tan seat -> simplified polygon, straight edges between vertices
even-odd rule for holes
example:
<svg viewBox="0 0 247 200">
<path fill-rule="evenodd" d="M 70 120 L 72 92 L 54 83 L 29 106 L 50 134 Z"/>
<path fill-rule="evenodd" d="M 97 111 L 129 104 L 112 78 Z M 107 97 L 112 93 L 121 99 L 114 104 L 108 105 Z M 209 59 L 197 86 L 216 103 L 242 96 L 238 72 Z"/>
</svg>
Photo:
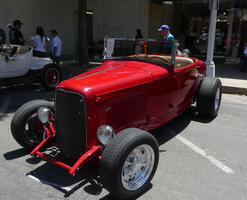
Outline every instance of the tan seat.
<svg viewBox="0 0 247 200">
<path fill-rule="evenodd" d="M 26 46 L 19 46 L 17 49 L 16 54 L 23 54 L 27 53 L 30 49 L 30 47 Z"/>
<path fill-rule="evenodd" d="M 164 61 L 167 60 L 170 64 L 171 60 L 171 56 L 155 55 L 139 54 L 137 55 L 133 55 L 128 57 L 146 58 L 150 58 L 154 60 L 156 60 L 160 62 L 164 62 L 164 64 L 168 62 Z M 176 60 L 175 69 L 183 68 L 183 67 L 193 64 L 194 62 L 191 58 L 181 57 L 176 57 Z M 162 60 L 163 59 L 165 60 Z"/>
<path fill-rule="evenodd" d="M 184 57 L 176 57 L 176 60 L 175 69 L 183 68 L 183 67 L 193 64 L 194 62 L 192 59 Z"/>
<path fill-rule="evenodd" d="M 145 58 L 159 61 L 159 62 L 163 61 L 161 60 L 164 59 L 163 62 L 167 64 L 166 60 L 165 62 L 166 59 L 169 63 L 168 64 L 170 63 L 171 57 L 171 56 L 154 55 L 140 54 L 136 54 L 138 55 L 132 55 L 128 57 L 130 57 Z"/>
</svg>

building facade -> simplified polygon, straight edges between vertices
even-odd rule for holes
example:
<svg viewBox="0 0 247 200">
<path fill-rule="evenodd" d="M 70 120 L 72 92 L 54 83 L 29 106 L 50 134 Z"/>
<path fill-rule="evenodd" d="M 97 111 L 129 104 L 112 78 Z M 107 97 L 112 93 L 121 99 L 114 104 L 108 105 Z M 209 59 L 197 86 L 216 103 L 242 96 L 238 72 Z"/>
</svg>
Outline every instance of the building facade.
<svg viewBox="0 0 247 200">
<path fill-rule="evenodd" d="M 140 28 L 145 38 L 152 37 L 159 37 L 159 34 L 157 30 L 163 23 L 171 21 L 171 17 L 165 17 L 165 7 L 153 3 L 149 0 L 88 0 L 88 22 L 90 31 L 88 31 L 89 36 L 89 40 L 97 41 L 102 39 L 106 36 L 115 37 L 120 37 L 135 38 L 135 29 Z M 16 19 L 20 19 L 24 24 L 21 29 L 27 41 L 35 32 L 37 26 L 43 26 L 47 36 L 49 36 L 49 30 L 55 28 L 63 41 L 63 54 L 69 55 L 73 55 L 77 53 L 78 41 L 78 0 L 41 0 L 43 1 L 37 0 L 0 0 L 0 27 L 5 29 L 6 32 L 8 32 L 6 25 Z M 167 13 L 171 13 L 171 9 L 167 9 Z"/>
<path fill-rule="evenodd" d="M 163 24 L 167 24 L 171 27 L 171 31 L 180 43 L 180 48 L 185 48 L 193 49 L 196 44 L 191 41 L 200 39 L 202 32 L 208 32 L 209 18 L 208 1 L 188 0 L 160 1 L 159 5 L 153 0 L 87 0 L 88 13 L 88 40 L 98 41 L 104 39 L 105 36 L 116 37 L 135 38 L 135 29 L 140 28 L 145 38 L 149 38 L 160 39 L 160 33 L 156 30 Z M 14 19 L 20 19 L 24 24 L 22 29 L 25 39 L 30 38 L 35 32 L 37 26 L 42 26 L 49 37 L 49 30 L 56 28 L 63 41 L 63 54 L 68 55 L 76 55 L 78 47 L 78 20 L 78 0 L 20 0 L 0 0 L 0 27 L 5 29 L 8 33 L 6 26 L 8 23 L 12 23 Z M 218 32 L 227 35 L 228 34 L 229 10 L 231 11 L 231 6 L 229 7 L 231 0 L 222 1 L 219 12 L 219 18 L 217 24 L 217 28 Z M 234 11 L 233 28 L 233 32 L 238 29 L 244 14 L 247 13 L 242 7 Z"/>
<path fill-rule="evenodd" d="M 0 27 L 5 29 L 7 33 L 8 31 L 6 27 L 7 23 L 13 23 L 13 20 L 20 19 L 24 24 L 21 29 L 26 40 L 28 40 L 31 36 L 35 34 L 37 26 L 42 26 L 45 31 L 47 36 L 49 36 L 49 30 L 53 29 L 57 29 L 58 33 L 61 37 L 63 41 L 63 54 L 74 54 L 75 48 L 75 39 L 76 35 L 75 31 L 77 27 L 77 16 L 75 11 L 77 10 L 77 0 L 71 0 L 70 1 L 64 0 L 25 0 L 0 0 Z"/>
</svg>

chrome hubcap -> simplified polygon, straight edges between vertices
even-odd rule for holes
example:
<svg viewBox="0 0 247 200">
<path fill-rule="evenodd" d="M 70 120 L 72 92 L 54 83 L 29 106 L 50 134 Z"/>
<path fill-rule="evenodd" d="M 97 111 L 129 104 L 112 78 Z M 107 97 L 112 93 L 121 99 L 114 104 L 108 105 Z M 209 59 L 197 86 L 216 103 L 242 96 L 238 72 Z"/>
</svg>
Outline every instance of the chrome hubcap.
<svg viewBox="0 0 247 200">
<path fill-rule="evenodd" d="M 57 70 L 55 69 L 49 69 L 46 74 L 46 81 L 49 87 L 54 87 L 58 84 L 59 80 L 59 74 Z"/>
<path fill-rule="evenodd" d="M 214 107 L 216 111 L 219 107 L 220 101 L 220 88 L 218 88 L 216 94 Z"/>
<path fill-rule="evenodd" d="M 146 183 L 152 172 L 154 165 L 155 156 L 154 151 L 150 145 L 145 144 L 137 147 L 129 154 L 123 166 L 122 173 L 121 181 L 124 188 L 130 191 L 133 191 L 138 189 Z"/>
<path fill-rule="evenodd" d="M 37 113 L 36 113 L 29 117 L 25 123 L 24 130 L 25 137 L 29 142 L 34 143 L 40 143 L 43 139 L 44 131 L 42 123 L 38 120 Z"/>
</svg>

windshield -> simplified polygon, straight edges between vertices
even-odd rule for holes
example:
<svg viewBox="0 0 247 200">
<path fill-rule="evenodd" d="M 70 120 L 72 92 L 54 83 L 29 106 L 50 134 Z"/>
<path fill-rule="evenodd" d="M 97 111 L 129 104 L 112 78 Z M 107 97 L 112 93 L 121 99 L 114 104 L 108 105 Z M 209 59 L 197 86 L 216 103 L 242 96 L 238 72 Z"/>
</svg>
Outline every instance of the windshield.
<svg viewBox="0 0 247 200">
<path fill-rule="evenodd" d="M 154 39 L 141 40 L 122 38 L 113 38 L 107 37 L 105 38 L 104 49 L 104 59 L 124 58 L 137 59 L 141 60 L 146 59 L 151 60 L 156 62 L 160 62 L 167 65 L 171 65 L 171 64 L 175 63 L 175 58 L 178 45 L 177 41 L 164 41 L 166 40 L 161 41 L 153 40 Z"/>
</svg>

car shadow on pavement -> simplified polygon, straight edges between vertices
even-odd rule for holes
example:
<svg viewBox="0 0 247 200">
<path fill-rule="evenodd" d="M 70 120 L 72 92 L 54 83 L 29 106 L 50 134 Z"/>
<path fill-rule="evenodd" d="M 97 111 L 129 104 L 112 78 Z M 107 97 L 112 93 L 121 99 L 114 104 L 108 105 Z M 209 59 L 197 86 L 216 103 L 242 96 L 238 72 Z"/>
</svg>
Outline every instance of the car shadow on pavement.
<svg viewBox="0 0 247 200">
<path fill-rule="evenodd" d="M 137 199 L 146 193 L 150 190 L 152 189 L 153 185 L 151 182 L 147 187 L 146 190 L 145 190 L 138 196 L 134 199 L 130 199 L 133 200 Z M 99 199 L 100 200 L 117 200 L 109 194 Z"/>
<path fill-rule="evenodd" d="M 26 150 L 27 149 L 21 148 L 19 149 L 18 149 L 8 152 L 4 154 L 3 155 L 4 158 L 9 161 L 9 160 L 13 160 L 27 155 L 30 153 Z"/>
<path fill-rule="evenodd" d="M 35 178 L 35 179 L 40 181 L 42 183 L 50 186 L 63 193 L 65 198 L 69 198 L 71 194 L 72 194 L 81 188 L 84 187 L 84 191 L 90 194 L 95 196 L 100 194 L 102 190 L 102 188 L 98 174 L 98 167 L 94 165 L 89 164 L 85 166 L 82 170 L 78 172 L 78 174 L 74 177 L 64 170 L 63 169 L 49 163 L 45 163 L 27 174 L 25 175 L 29 177 L 31 177 L 30 176 Z"/>
<path fill-rule="evenodd" d="M 159 146 L 166 143 L 177 135 L 181 133 L 191 122 L 191 121 L 195 121 L 201 123 L 209 123 L 215 119 L 213 118 L 210 119 L 204 118 L 198 115 L 197 110 L 195 106 L 191 106 L 191 107 L 178 117 L 172 120 L 172 121 L 165 125 L 153 131 L 152 132 L 156 139 L 157 139 Z M 165 152 L 165 150 L 160 149 L 160 153 Z"/>
<path fill-rule="evenodd" d="M 49 163 L 45 163 L 32 171 L 26 174 L 26 176 L 31 178 L 37 180 L 42 183 L 50 186 L 59 191 L 63 193 L 63 198 L 68 198 L 75 192 L 83 188 L 84 191 L 89 194 L 96 197 L 100 195 L 99 199 L 104 200 L 115 200 L 108 192 L 105 196 L 101 197 L 101 192 L 102 193 L 103 188 L 99 174 L 98 166 L 91 164 L 86 165 L 83 169 L 79 171 L 75 177 L 72 176 L 67 172 L 63 169 Z M 34 157 L 27 159 L 28 163 L 37 164 L 36 162 L 37 160 L 41 161 L 41 159 Z M 152 188 L 152 184 L 150 183 L 145 191 L 141 195 L 145 193 Z M 30 161 L 33 159 L 35 161 Z"/>
</svg>

